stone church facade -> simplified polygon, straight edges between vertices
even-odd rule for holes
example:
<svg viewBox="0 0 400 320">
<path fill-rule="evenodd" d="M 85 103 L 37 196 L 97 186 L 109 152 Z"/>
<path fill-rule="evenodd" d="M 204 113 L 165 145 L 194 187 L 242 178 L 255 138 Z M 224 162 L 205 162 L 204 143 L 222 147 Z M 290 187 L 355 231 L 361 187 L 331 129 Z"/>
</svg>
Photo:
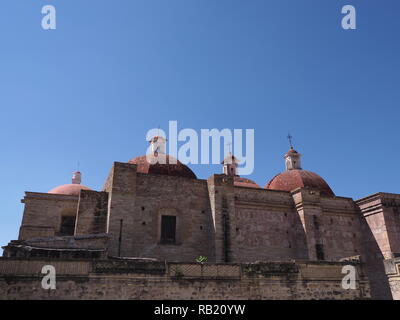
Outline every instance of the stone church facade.
<svg viewBox="0 0 400 320">
<path fill-rule="evenodd" d="M 301 155 L 292 148 L 284 155 L 286 170 L 273 178 L 263 189 L 253 181 L 237 176 L 238 160 L 230 153 L 223 161 L 223 174 L 214 174 L 206 180 L 198 179 L 191 169 L 165 153 L 162 137 L 154 137 L 151 142 L 154 146 L 152 155 L 135 158 L 126 163 L 115 162 L 101 191 L 94 191 L 82 185 L 80 172 L 74 173 L 72 184 L 60 186 L 46 193 L 27 192 L 23 200 L 25 207 L 18 240 L 12 241 L 4 247 L 4 254 L 0 261 L 0 298 L 17 298 L 9 288 L 18 286 L 20 272 L 16 264 L 43 261 L 84 264 L 110 263 L 115 267 L 111 272 L 117 273 L 120 265 L 141 266 L 142 273 L 150 267 L 166 261 L 168 269 L 163 276 L 167 277 L 174 264 L 191 265 L 200 256 L 207 257 L 207 264 L 201 264 L 201 268 L 238 267 L 239 287 L 247 280 L 248 270 L 259 270 L 267 279 L 270 275 L 282 283 L 281 277 L 294 273 L 298 277 L 306 277 L 310 283 L 319 277 L 331 285 L 336 295 L 331 296 L 318 286 L 304 292 L 297 287 L 299 279 L 291 281 L 285 294 L 274 292 L 253 294 L 245 292 L 222 296 L 214 292 L 226 290 L 224 282 L 209 284 L 215 291 L 197 297 L 209 299 L 228 298 L 248 299 L 291 298 L 386 299 L 399 298 L 400 202 L 400 194 L 378 193 L 356 201 L 350 198 L 337 196 L 321 176 L 301 168 Z M 359 273 L 359 290 L 354 296 L 340 289 L 340 270 L 346 262 L 355 264 Z M 177 289 L 175 294 L 158 293 L 158 298 L 197 298 L 188 294 L 178 285 L 183 279 L 172 279 L 182 274 L 175 271 L 169 285 Z M 122 295 L 106 295 L 107 298 L 147 298 L 136 293 Z M 201 269 L 200 285 L 224 277 L 205 278 Z M 6 275 L 17 277 L 11 285 L 4 280 Z M 72 270 L 69 274 L 70 279 L 77 275 Z M 55 298 L 69 298 L 61 293 Z M 94 293 L 85 298 L 97 298 Z M 25 298 L 35 297 L 26 292 Z M 123 274 L 132 274 L 127 268 Z M 147 283 L 148 288 L 153 288 L 153 284 Z M 297 272 L 290 269 L 293 264 Z"/>
</svg>

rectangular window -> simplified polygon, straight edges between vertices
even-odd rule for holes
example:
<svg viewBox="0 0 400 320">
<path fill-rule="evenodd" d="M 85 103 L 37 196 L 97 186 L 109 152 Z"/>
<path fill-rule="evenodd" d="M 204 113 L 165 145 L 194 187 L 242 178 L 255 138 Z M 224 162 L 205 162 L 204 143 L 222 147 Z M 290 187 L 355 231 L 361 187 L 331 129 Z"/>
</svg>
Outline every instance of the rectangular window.
<svg viewBox="0 0 400 320">
<path fill-rule="evenodd" d="M 65 236 L 70 236 L 74 235 L 75 227 L 75 217 L 67 216 L 63 216 L 61 219 L 60 235 Z"/>
<path fill-rule="evenodd" d="M 316 244 L 316 251 L 317 259 L 319 260 L 323 260 L 325 259 L 324 255 L 324 251 L 323 244 Z"/>
<path fill-rule="evenodd" d="M 176 239 L 176 217 L 174 216 L 162 216 L 161 219 L 161 243 L 171 243 L 171 244 L 175 243 Z"/>
</svg>

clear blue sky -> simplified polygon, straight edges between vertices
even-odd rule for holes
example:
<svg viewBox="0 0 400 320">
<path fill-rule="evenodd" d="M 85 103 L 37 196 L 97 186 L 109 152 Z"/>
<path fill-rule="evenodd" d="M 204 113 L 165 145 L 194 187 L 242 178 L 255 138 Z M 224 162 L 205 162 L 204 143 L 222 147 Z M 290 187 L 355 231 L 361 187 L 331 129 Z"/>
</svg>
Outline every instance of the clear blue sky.
<svg viewBox="0 0 400 320">
<path fill-rule="evenodd" d="M 328 1 L 314 0 L 167 0 L 45 0 L 2 0 L 0 7 L 0 113 L 1 117 L 0 136 L 2 176 L 0 210 L 0 245 L 16 239 L 23 212 L 22 200 L 25 191 L 46 192 L 55 186 L 69 182 L 79 160 L 85 184 L 94 189 L 100 189 L 114 161 L 125 161 L 146 151 L 145 135 L 148 130 L 159 125 L 166 130 L 169 120 L 177 120 L 181 128 L 255 128 L 255 171 L 251 178 L 262 186 L 284 168 L 283 155 L 288 150 L 287 133 L 292 133 L 296 149 L 303 154 L 303 168 L 317 172 L 326 179 L 336 194 L 357 199 L 379 191 L 399 193 L 399 170 L 397 162 L 400 157 L 399 137 L 400 63 L 400 2 L 396 0 L 333 0 Z M 344 31 L 341 27 L 341 7 L 350 3 L 357 8 L 357 31 Z M 41 30 L 41 7 L 49 3 L 57 8 L 57 31 Z M 220 166 L 191 166 L 199 178 L 204 179 L 216 172 L 220 173 Z"/>
</svg>

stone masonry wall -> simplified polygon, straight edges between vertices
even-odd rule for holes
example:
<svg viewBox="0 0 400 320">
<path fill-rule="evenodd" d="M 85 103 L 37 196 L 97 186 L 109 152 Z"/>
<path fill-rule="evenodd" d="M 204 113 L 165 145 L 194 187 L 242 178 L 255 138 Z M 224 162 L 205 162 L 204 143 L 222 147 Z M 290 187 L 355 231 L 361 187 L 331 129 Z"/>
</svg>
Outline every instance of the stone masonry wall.
<svg viewBox="0 0 400 320">
<path fill-rule="evenodd" d="M 280 261 L 295 259 L 307 259 L 307 251 L 305 233 L 294 207 L 293 200 L 290 193 L 271 190 L 254 189 L 244 188 L 235 188 L 235 215 L 231 222 L 232 248 L 234 261 L 242 262 L 271 260 Z"/>
<path fill-rule="evenodd" d="M 76 220 L 75 235 L 96 234 L 106 233 L 107 226 L 108 192 L 101 192 L 82 190 L 79 199 L 77 219 Z"/>
<path fill-rule="evenodd" d="M 161 260 L 178 261 L 193 261 L 200 255 L 206 256 L 213 262 L 213 240 L 210 206 L 206 181 L 177 177 L 136 173 L 136 165 L 115 163 L 106 188 L 109 192 L 109 232 L 112 237 L 109 250 L 111 255 L 117 256 L 119 251 L 121 256 L 132 257 L 156 258 Z M 176 216 L 177 223 L 176 244 L 160 244 L 161 215 L 169 215 Z"/>
<path fill-rule="evenodd" d="M 206 181 L 175 177 L 138 174 L 137 179 L 137 190 L 134 219 L 130 230 L 134 233 L 134 238 L 133 252 L 141 257 L 154 257 L 171 261 L 192 261 L 200 255 L 207 256 L 212 262 L 214 258 L 213 232 L 212 228 L 210 204 L 208 196 Z M 176 244 L 160 244 L 161 219 L 162 215 L 176 216 Z"/>
<path fill-rule="evenodd" d="M 370 298 L 369 287 L 360 265 L 356 265 L 358 272 L 356 289 L 344 290 L 341 285 L 343 275 L 341 271 L 345 263 L 299 262 L 252 264 L 192 264 L 155 262 L 109 261 L 42 261 L 12 260 L 2 258 L 0 262 L 0 299 L 140 299 L 166 299 L 175 300 L 188 299 L 225 300 L 272 299 L 366 299 Z M 55 266 L 57 273 L 56 290 L 44 290 L 41 286 L 41 267 L 49 264 Z"/>
<path fill-rule="evenodd" d="M 22 201 L 25 205 L 22 223 L 20 229 L 19 240 L 23 240 L 31 238 L 48 237 L 56 236 L 60 230 L 61 220 L 61 216 L 67 216 L 76 217 L 77 212 L 78 200 L 78 196 L 57 195 L 42 193 L 27 192 L 25 197 Z"/>
<path fill-rule="evenodd" d="M 290 192 L 234 187 L 232 179 L 223 175 L 213 175 L 208 181 L 178 177 L 137 173 L 135 165 L 120 163 L 115 163 L 105 187 L 109 194 L 108 209 L 108 231 L 111 235 L 110 254 L 114 256 L 136 257 L 155 258 L 162 260 L 188 262 L 201 255 L 207 256 L 210 262 L 235 262 L 280 261 L 295 259 L 306 259 L 317 260 L 315 253 L 316 242 L 323 244 L 324 260 L 337 261 L 343 258 L 361 254 L 361 238 L 360 217 L 352 199 L 321 197 L 317 191 L 310 195 L 303 189 L 299 204 L 301 212 L 306 212 L 306 229 Z M 176 244 L 160 244 L 161 215 L 176 216 Z M 309 249 L 313 250 L 313 256 L 309 256 Z"/>
<path fill-rule="evenodd" d="M 384 260 L 392 259 L 396 253 L 400 250 L 399 226 L 400 216 L 400 195 L 396 194 L 382 193 L 378 193 L 356 201 L 356 203 L 359 207 L 362 220 L 363 241 L 365 246 L 365 253 L 364 255 L 368 274 L 371 284 L 371 292 L 373 297 L 379 299 L 391 299 L 393 291 L 389 290 L 391 285 L 386 272 Z"/>
<path fill-rule="evenodd" d="M 343 258 L 362 254 L 362 239 L 361 220 L 358 209 L 351 198 L 331 197 L 320 197 L 318 190 L 299 190 L 294 193 L 243 188 L 235 188 L 235 217 L 232 221 L 232 243 L 235 261 L 252 261 L 256 259 L 263 260 L 318 259 L 315 253 L 315 247 L 317 243 L 322 245 L 324 260 L 331 261 L 338 261 Z M 292 196 L 294 196 L 297 202 L 296 208 Z M 308 250 L 311 250 L 312 256 L 308 257 Z M 311 196 L 307 195 L 311 192 Z"/>
<path fill-rule="evenodd" d="M 363 254 L 363 247 L 361 221 L 361 217 L 358 209 L 352 199 L 339 197 L 331 198 L 322 196 L 320 202 L 322 210 L 322 214 L 318 222 L 323 245 L 324 245 L 325 259 L 329 261 L 337 261 L 343 258 Z"/>
</svg>

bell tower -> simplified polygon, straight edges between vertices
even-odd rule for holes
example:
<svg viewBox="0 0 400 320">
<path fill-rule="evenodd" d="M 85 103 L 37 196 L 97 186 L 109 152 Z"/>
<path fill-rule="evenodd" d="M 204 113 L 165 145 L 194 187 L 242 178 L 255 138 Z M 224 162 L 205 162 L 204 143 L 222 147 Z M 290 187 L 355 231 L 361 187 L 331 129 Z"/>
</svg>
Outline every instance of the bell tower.
<svg viewBox="0 0 400 320">
<path fill-rule="evenodd" d="M 293 137 L 289 134 L 287 138 L 288 138 L 290 146 L 290 150 L 284 155 L 286 171 L 291 170 L 301 170 L 301 154 L 296 151 L 293 147 L 292 140 Z"/>
</svg>

